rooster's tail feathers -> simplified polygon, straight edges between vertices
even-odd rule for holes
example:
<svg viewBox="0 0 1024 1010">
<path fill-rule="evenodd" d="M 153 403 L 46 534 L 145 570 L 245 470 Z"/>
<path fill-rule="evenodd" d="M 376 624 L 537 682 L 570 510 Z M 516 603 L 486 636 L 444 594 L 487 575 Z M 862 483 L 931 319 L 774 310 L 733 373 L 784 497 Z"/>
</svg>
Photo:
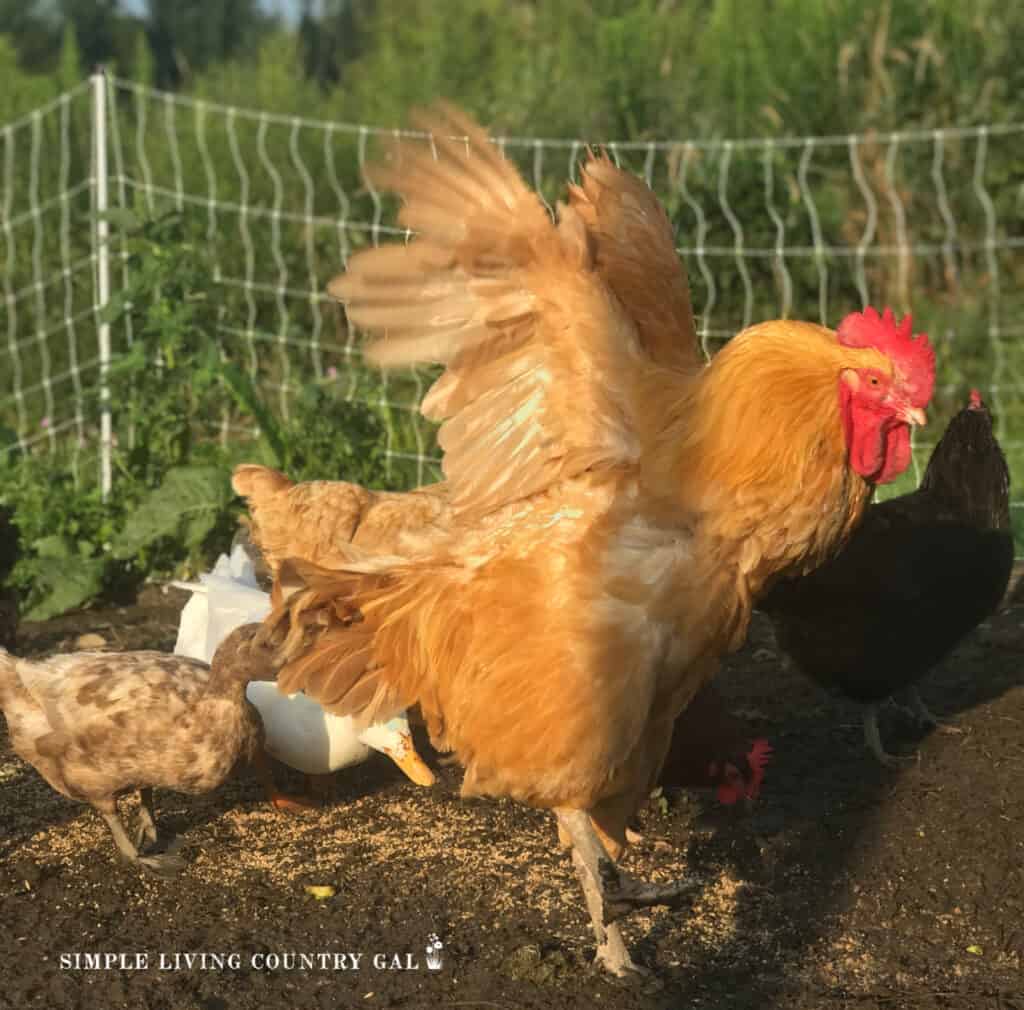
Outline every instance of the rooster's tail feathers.
<svg viewBox="0 0 1024 1010">
<path fill-rule="evenodd" d="M 410 624 L 410 602 L 422 597 L 423 583 L 401 559 L 367 555 L 350 546 L 351 559 L 341 571 L 293 559 L 282 564 L 275 592 L 274 609 L 266 621 L 263 635 L 281 643 L 277 654 L 280 665 L 277 681 L 279 689 L 286 694 L 301 690 L 335 715 L 355 717 L 360 727 L 389 719 L 414 703 L 418 696 L 418 664 L 411 653 L 415 633 Z"/>
</svg>

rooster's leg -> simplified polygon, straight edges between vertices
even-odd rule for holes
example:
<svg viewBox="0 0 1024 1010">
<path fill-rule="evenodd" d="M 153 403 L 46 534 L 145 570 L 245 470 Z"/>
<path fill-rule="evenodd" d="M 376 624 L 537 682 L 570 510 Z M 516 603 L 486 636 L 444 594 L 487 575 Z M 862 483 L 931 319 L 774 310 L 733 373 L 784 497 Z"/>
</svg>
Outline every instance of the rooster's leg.
<svg viewBox="0 0 1024 1010">
<path fill-rule="evenodd" d="M 574 864 L 582 884 L 597 941 L 597 960 L 616 975 L 639 970 L 630 959 L 614 920 L 637 909 L 659 905 L 677 905 L 694 889 L 691 882 L 682 881 L 667 885 L 650 884 L 635 879 L 621 872 L 609 857 L 598 836 L 587 812 L 573 809 L 558 809 L 555 816 L 572 842 Z"/>
<path fill-rule="evenodd" d="M 916 687 L 911 687 L 907 692 L 907 698 L 910 703 L 910 709 L 913 716 L 922 726 L 951 734 L 962 734 L 963 730 L 956 725 L 938 718 L 928 709 Z"/>
<path fill-rule="evenodd" d="M 617 923 L 606 924 L 604 910 L 604 898 L 598 866 L 601 859 L 607 860 L 607 856 L 592 826 L 589 815 L 580 811 L 568 811 L 558 810 L 556 814 L 560 840 L 572 850 L 572 861 L 583 890 L 596 942 L 596 961 L 613 974 L 620 977 L 642 971 L 630 958 Z"/>
<path fill-rule="evenodd" d="M 892 755 L 886 752 L 882 745 L 878 726 L 876 705 L 866 705 L 863 711 L 863 728 L 865 744 L 883 766 L 894 768 L 902 768 L 919 761 L 919 756 L 909 757 L 901 757 Z"/>
<path fill-rule="evenodd" d="M 151 787 L 139 789 L 138 794 L 140 803 L 139 816 L 139 826 L 137 830 L 135 843 L 140 850 L 147 845 L 155 845 L 157 840 L 157 830 L 155 820 L 153 801 L 153 791 Z"/>
<path fill-rule="evenodd" d="M 605 925 L 603 921 L 603 900 L 600 885 L 588 869 L 584 859 L 574 847 L 572 853 L 573 864 L 582 887 L 596 941 L 596 960 L 615 976 L 623 977 L 630 973 L 639 973 L 643 970 L 633 962 L 629 955 L 617 923 Z"/>
<path fill-rule="evenodd" d="M 639 831 L 627 825 L 625 829 L 625 839 L 628 844 L 633 845 L 637 845 L 644 841 L 645 836 Z M 560 821 L 557 824 L 558 834 L 558 838 L 560 845 L 563 849 L 572 849 L 572 840 L 568 833 Z"/>
<path fill-rule="evenodd" d="M 118 814 L 116 800 L 112 797 L 91 800 L 92 805 L 100 812 L 108 826 L 116 846 L 123 857 L 130 862 L 135 862 L 163 875 L 171 875 L 182 869 L 184 864 L 181 857 L 171 852 L 160 855 L 140 856 L 137 850 L 128 837 Z"/>
</svg>

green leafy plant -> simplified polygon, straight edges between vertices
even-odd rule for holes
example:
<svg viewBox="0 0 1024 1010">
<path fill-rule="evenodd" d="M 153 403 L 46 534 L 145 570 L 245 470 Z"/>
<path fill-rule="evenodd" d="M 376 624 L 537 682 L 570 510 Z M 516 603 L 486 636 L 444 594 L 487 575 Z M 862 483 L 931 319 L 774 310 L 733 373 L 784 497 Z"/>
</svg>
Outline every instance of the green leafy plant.
<svg viewBox="0 0 1024 1010">
<path fill-rule="evenodd" d="M 387 483 L 384 424 L 373 408 L 339 398 L 334 381 L 326 380 L 301 387 L 292 395 L 287 419 L 275 412 L 255 376 L 227 358 L 217 327 L 228 300 L 215 280 L 214 251 L 191 231 L 191 224 L 176 211 L 149 218 L 123 213 L 111 215 L 111 222 L 123 232 L 128 281 L 107 306 L 105 319 L 131 335 L 131 342 L 115 359 L 109 376 L 115 445 L 116 490 L 106 502 L 73 450 L 65 446 L 56 456 L 4 453 L 0 467 L 0 504 L 12 509 L 22 548 L 11 579 L 21 589 L 26 618 L 44 620 L 82 604 L 101 593 L 130 588 L 146 577 L 199 568 L 229 544 L 241 506 L 230 487 L 230 471 L 243 460 L 279 467 L 295 479 L 340 478 L 377 486 Z M 249 441 L 221 438 L 225 424 L 241 426 L 255 422 L 258 431 Z"/>
<path fill-rule="evenodd" d="M 160 485 L 142 499 L 113 540 L 111 552 L 114 558 L 122 560 L 133 559 L 155 542 L 168 537 L 180 551 L 193 552 L 200 548 L 231 502 L 232 494 L 226 470 L 220 466 L 176 466 L 167 471 Z"/>
</svg>

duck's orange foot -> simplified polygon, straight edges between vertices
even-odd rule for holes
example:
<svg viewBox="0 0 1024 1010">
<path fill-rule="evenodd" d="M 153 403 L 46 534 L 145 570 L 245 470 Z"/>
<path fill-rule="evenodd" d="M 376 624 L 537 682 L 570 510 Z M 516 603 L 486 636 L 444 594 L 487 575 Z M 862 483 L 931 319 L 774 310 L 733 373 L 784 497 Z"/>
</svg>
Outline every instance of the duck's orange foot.
<svg viewBox="0 0 1024 1010">
<path fill-rule="evenodd" d="M 295 797 L 276 791 L 268 796 L 268 800 L 275 810 L 285 813 L 305 815 L 319 812 L 321 805 L 316 801 L 299 797 Z"/>
</svg>

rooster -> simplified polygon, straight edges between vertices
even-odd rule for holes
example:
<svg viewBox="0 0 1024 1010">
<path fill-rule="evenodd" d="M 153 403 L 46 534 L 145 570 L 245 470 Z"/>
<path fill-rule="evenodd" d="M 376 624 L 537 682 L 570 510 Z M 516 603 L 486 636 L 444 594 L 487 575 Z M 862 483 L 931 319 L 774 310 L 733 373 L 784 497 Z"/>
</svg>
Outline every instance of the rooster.
<svg viewBox="0 0 1024 1010">
<path fill-rule="evenodd" d="M 274 469 L 255 464 L 241 464 L 232 475 L 233 489 L 247 500 L 251 518 L 242 538 L 245 548 L 274 575 L 285 560 L 296 558 L 328 567 L 345 561 L 346 544 L 390 553 L 399 548 L 403 538 L 413 529 L 421 542 L 428 528 L 439 534 L 451 517 L 444 483 L 405 493 L 372 492 L 350 482 L 321 480 L 297 483 Z M 708 683 L 678 719 L 658 784 L 670 787 L 714 789 L 719 802 L 728 805 L 757 797 L 772 747 L 763 739 L 747 741 L 742 724 L 728 712 L 718 692 Z"/>
<path fill-rule="evenodd" d="M 430 140 L 397 141 L 390 162 L 371 170 L 374 186 L 395 189 L 406 201 L 399 220 L 419 235 L 413 242 L 361 252 L 328 291 L 346 302 L 352 323 L 385 336 L 368 346 L 369 358 L 388 367 L 433 360 L 447 366 L 422 403 L 423 414 L 438 420 L 451 519 L 420 542 L 412 530 L 390 554 L 341 545 L 332 570 L 297 560 L 281 564 L 265 635 L 285 635 L 278 654 L 280 690 L 303 690 L 331 711 L 374 721 L 419 702 L 433 742 L 465 766 L 462 794 L 504 796 L 554 811 L 586 897 L 601 964 L 619 976 L 636 970 L 615 920 L 634 909 L 686 900 L 692 883 L 644 884 L 617 869 L 627 824 L 657 782 L 677 717 L 718 667 L 719 656 L 743 643 L 754 599 L 778 572 L 808 572 L 826 559 L 857 525 L 875 484 L 893 479 L 910 461 L 909 425 L 923 423 L 935 376 L 929 340 L 889 314 L 853 313 L 837 330 L 791 320 L 760 324 L 741 332 L 704 367 L 694 335 L 687 286 L 667 217 L 648 188 L 601 157 L 592 157 L 555 225 L 542 202 L 476 125 L 446 106 L 424 121 Z"/>
<path fill-rule="evenodd" d="M 779 645 L 808 677 L 863 704 L 864 742 L 883 765 L 896 766 L 902 761 L 883 751 L 877 723 L 877 703 L 906 688 L 917 719 L 927 726 L 940 725 L 919 696 L 915 684 L 979 623 L 994 612 L 1006 591 L 1015 554 L 1009 512 L 1009 474 L 1005 458 L 993 433 L 992 420 L 977 391 L 971 391 L 968 405 L 953 418 L 932 454 L 918 491 L 873 505 L 841 553 L 829 563 L 804 578 L 782 581 L 757 606 L 772 617 Z"/>
</svg>

